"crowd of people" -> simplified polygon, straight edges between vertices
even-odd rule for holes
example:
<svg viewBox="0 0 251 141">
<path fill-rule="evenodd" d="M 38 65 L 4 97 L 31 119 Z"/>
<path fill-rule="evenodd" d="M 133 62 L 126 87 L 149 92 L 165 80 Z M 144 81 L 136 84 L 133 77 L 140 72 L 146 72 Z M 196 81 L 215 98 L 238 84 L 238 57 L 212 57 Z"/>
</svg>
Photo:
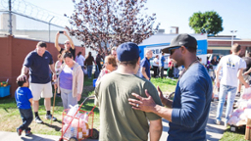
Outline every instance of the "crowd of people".
<svg viewBox="0 0 251 141">
<path fill-rule="evenodd" d="M 21 70 L 21 74 L 17 78 L 17 83 L 19 87 L 15 93 L 15 97 L 20 113 L 23 122 L 24 123 L 17 128 L 18 135 L 22 135 L 21 134 L 24 130 L 27 136 L 31 134 L 31 129 L 28 127 L 33 119 L 32 108 L 35 116 L 34 121 L 39 124 L 43 124 L 43 120 L 40 117 L 38 112 L 39 106 L 39 100 L 44 97 L 44 103 L 46 110 L 45 119 L 56 121 L 57 119 L 51 115 L 51 98 L 53 97 L 52 90 L 52 85 L 51 80 L 54 84 L 54 88 L 57 92 L 57 96 L 61 97 L 64 109 L 69 109 L 71 104 L 73 106 L 77 104 L 81 97 L 83 89 L 84 75 L 87 74 L 89 80 L 92 78 L 92 72 L 93 64 L 97 65 L 98 71 L 98 81 L 106 74 L 113 71 L 117 69 L 116 47 L 112 48 L 111 55 L 105 57 L 104 61 L 105 61 L 103 69 L 101 63 L 103 57 L 98 53 L 95 60 L 90 51 L 86 58 L 82 55 L 82 52 L 78 52 L 76 57 L 75 54 L 75 48 L 74 44 L 72 40 L 69 36 L 66 31 L 56 33 L 55 47 L 59 52 L 55 66 L 51 54 L 46 50 L 47 46 L 45 42 L 38 42 L 36 46 L 34 51 L 32 51 L 26 56 Z M 58 44 L 58 40 L 61 33 L 66 36 L 68 40 L 64 41 L 64 47 L 62 47 Z M 52 72 L 52 78 L 50 77 Z"/>
<path fill-rule="evenodd" d="M 26 135 L 32 134 L 29 126 L 33 119 L 32 108 L 34 113 L 36 123 L 43 123 L 38 112 L 40 98 L 44 98 L 44 103 L 46 110 L 45 119 L 58 120 L 51 115 L 52 82 L 51 84 L 50 70 L 52 73 L 52 80 L 56 89 L 62 100 L 64 109 L 70 108 L 69 105 L 76 105 L 81 98 L 83 88 L 84 76 L 86 70 L 88 79 L 92 79 L 93 65 L 96 65 L 97 76 L 96 87 L 94 92 L 95 98 L 95 105 L 99 107 L 100 113 L 100 140 L 147 140 L 156 141 L 160 139 L 163 129 L 162 122 L 162 118 L 168 120 L 170 126 L 168 140 L 206 140 L 206 126 L 208 118 L 212 96 L 213 85 L 207 69 L 208 65 L 204 66 L 196 56 L 197 48 L 197 42 L 195 38 L 188 34 L 180 34 L 172 40 L 170 45 L 162 50 L 162 56 L 156 55 L 153 61 L 153 68 L 154 72 L 153 77 L 164 77 L 164 64 L 166 60 L 163 54 L 170 53 L 167 72 L 167 77 L 179 77 L 175 92 L 175 96 L 173 100 L 165 97 L 159 87 L 156 88 L 151 82 L 150 63 L 153 53 L 151 50 L 146 50 L 144 58 L 140 58 L 140 52 L 139 48 L 135 43 L 127 42 L 111 49 L 110 55 L 102 56 L 99 51 L 95 59 L 90 51 L 85 58 L 80 51 L 75 57 L 75 47 L 69 35 L 64 31 L 63 34 L 69 39 L 64 42 L 64 47 L 60 47 L 58 43 L 60 32 L 56 34 L 55 46 L 59 53 L 55 66 L 53 61 L 52 56 L 46 49 L 46 43 L 42 42 L 38 42 L 35 50 L 30 52 L 25 58 L 21 72 L 17 79 L 19 87 L 16 91 L 15 96 L 23 123 L 17 129 L 18 135 L 25 131 Z M 237 89 L 238 80 L 248 89 L 249 85 L 244 79 L 242 70 L 246 68 L 246 62 L 238 56 L 240 53 L 240 45 L 234 44 L 232 47 L 232 54 L 222 57 L 220 61 L 214 57 L 209 66 L 216 70 L 215 84 L 220 88 L 219 101 L 217 112 L 216 123 L 220 125 L 223 106 L 227 94 L 228 100 L 225 125 L 227 124 Z M 249 67 L 244 74 L 248 75 L 251 71 Z M 180 74 L 177 69 L 178 67 L 183 68 Z"/>
<path fill-rule="evenodd" d="M 149 135 L 150 140 L 155 141 L 159 140 L 163 129 L 161 117 L 168 120 L 170 126 L 168 140 L 206 140 L 206 127 L 210 106 L 212 94 L 212 81 L 208 74 L 206 68 L 196 59 L 197 42 L 195 38 L 187 34 L 180 34 L 171 42 L 170 46 L 162 50 L 163 53 L 170 53 L 170 57 L 173 61 L 173 66 L 184 66 L 185 70 L 182 73 L 176 87 L 174 100 L 164 97 L 159 87 L 157 89 L 151 82 L 151 76 L 148 75 L 150 70 L 149 60 L 152 56 L 152 51 L 148 49 L 145 53 L 145 57 L 141 60 L 139 56 L 139 49 L 137 45 L 133 43 L 124 43 L 118 46 L 117 51 L 118 66 L 116 71 L 105 75 L 99 82 L 95 90 L 95 104 L 99 107 L 100 113 L 100 140 L 147 140 Z M 161 59 L 161 70 L 163 73 L 165 58 Z M 139 76 L 135 74 L 140 74 Z"/>
</svg>

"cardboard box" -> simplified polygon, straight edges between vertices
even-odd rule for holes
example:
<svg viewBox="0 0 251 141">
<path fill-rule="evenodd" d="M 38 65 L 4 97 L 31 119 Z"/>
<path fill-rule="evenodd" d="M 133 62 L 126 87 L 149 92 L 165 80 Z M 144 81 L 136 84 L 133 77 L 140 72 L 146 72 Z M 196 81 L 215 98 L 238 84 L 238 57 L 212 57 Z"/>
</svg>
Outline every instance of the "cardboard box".
<svg viewBox="0 0 251 141">
<path fill-rule="evenodd" d="M 251 140 L 251 119 L 248 118 L 246 126 L 245 137 L 246 140 Z"/>
</svg>

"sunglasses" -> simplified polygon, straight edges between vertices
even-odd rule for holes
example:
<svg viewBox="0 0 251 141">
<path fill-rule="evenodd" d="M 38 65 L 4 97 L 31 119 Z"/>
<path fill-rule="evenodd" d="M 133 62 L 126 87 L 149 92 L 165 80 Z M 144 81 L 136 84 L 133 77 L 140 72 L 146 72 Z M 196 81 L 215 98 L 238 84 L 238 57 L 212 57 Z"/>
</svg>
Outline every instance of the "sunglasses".
<svg viewBox="0 0 251 141">
<path fill-rule="evenodd" d="M 69 43 L 63 43 L 66 44 L 71 44 Z"/>
<path fill-rule="evenodd" d="M 174 52 L 174 49 L 177 49 L 181 47 L 182 46 L 176 46 L 178 47 L 174 47 L 169 49 L 170 54 L 171 56 Z"/>
</svg>

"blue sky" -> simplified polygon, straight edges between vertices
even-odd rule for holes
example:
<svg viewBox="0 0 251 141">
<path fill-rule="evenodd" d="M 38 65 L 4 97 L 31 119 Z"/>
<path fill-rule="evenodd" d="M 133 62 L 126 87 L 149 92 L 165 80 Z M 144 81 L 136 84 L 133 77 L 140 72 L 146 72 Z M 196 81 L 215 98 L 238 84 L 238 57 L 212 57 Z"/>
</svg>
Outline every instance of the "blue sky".
<svg viewBox="0 0 251 141">
<path fill-rule="evenodd" d="M 170 26 L 179 26 L 179 33 L 195 33 L 189 26 L 189 17 L 191 17 L 194 12 L 216 11 L 223 19 L 223 26 L 224 30 L 218 34 L 223 35 L 231 35 L 230 30 L 237 30 L 236 37 L 243 38 L 251 38 L 251 0 L 191 0 L 148 0 L 145 6 L 148 7 L 148 14 L 157 13 L 157 22 L 161 23 L 160 29 L 165 29 L 166 33 L 170 33 Z M 73 4 L 71 0 L 24 0 L 26 1 L 47 10 L 60 15 L 67 14 L 71 14 L 74 9 Z"/>
</svg>

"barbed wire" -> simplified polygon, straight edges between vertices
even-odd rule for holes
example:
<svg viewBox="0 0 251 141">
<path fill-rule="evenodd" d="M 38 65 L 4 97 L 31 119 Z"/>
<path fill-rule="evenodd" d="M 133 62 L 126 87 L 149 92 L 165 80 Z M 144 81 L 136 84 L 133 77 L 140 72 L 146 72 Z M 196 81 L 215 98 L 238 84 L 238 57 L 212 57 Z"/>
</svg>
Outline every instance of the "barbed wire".
<svg viewBox="0 0 251 141">
<path fill-rule="evenodd" d="M 63 27 L 64 27 L 67 25 L 69 25 L 68 19 L 62 15 L 57 14 L 47 10 L 39 7 L 23 0 L 12 0 L 11 3 L 12 7 L 12 11 L 15 15 L 16 14 L 22 15 L 26 17 L 30 17 L 32 19 L 37 19 L 40 21 L 42 21 L 57 25 Z M 5 12 L 9 11 L 9 0 L 1 0 L 0 7 L 0 11 Z M 51 19 L 51 23 L 50 21 Z"/>
</svg>

